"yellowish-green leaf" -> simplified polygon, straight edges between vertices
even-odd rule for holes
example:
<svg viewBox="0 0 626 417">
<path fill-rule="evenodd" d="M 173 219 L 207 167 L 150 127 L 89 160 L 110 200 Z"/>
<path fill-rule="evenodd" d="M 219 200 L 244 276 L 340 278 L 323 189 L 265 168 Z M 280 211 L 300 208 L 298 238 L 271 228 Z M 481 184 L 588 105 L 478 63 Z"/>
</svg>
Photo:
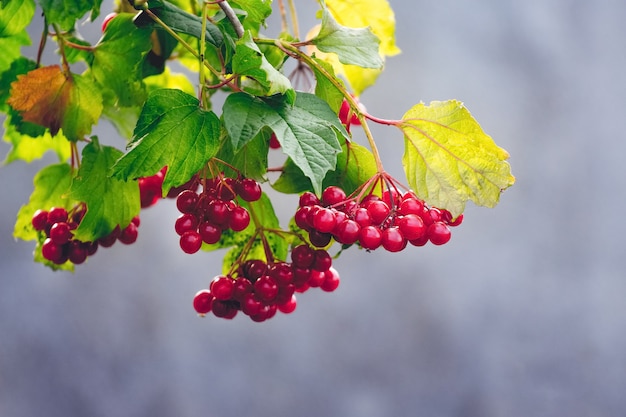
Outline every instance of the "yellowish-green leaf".
<svg viewBox="0 0 626 417">
<path fill-rule="evenodd" d="M 479 206 L 493 207 L 498 203 L 501 192 L 513 184 L 515 180 L 507 160 L 509 155 L 505 150 L 497 146 L 491 137 L 487 135 L 461 102 L 454 100 L 442 102 L 431 102 L 430 105 L 418 104 L 407 112 L 398 126 L 403 130 L 405 138 L 405 152 L 403 158 L 403 163 L 409 186 L 426 202 L 437 207 L 448 209 L 455 217 L 463 212 L 466 201 L 471 200 Z"/>
<path fill-rule="evenodd" d="M 10 119 L 6 118 L 4 125 L 5 130 L 3 139 L 12 145 L 4 161 L 5 165 L 18 160 L 22 160 L 28 163 L 41 158 L 46 152 L 51 151 L 56 153 L 60 162 L 65 161 L 71 156 L 71 150 L 69 141 L 63 135 L 61 130 L 53 137 L 47 129 L 40 137 L 33 137 L 19 132 L 14 125 L 10 123 Z"/>
</svg>

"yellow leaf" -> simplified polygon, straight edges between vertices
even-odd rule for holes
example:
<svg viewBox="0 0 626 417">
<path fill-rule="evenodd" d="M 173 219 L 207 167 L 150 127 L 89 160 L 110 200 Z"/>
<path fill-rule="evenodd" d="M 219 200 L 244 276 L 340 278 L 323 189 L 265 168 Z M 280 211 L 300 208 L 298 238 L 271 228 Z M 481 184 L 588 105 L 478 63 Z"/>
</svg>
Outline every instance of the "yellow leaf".
<svg viewBox="0 0 626 417">
<path fill-rule="evenodd" d="M 403 130 L 405 137 L 405 152 L 403 158 L 403 163 L 409 186 L 413 188 L 417 195 L 428 203 L 437 207 L 448 209 L 455 217 L 462 213 L 467 200 L 471 200 L 478 205 L 492 207 L 498 203 L 501 192 L 513 184 L 515 179 L 511 173 L 510 166 L 506 161 L 509 156 L 508 152 L 496 145 L 492 138 L 485 133 L 463 104 L 455 100 L 443 102 L 431 102 L 428 106 L 422 103 L 415 106 L 406 113 L 398 126 Z"/>
</svg>

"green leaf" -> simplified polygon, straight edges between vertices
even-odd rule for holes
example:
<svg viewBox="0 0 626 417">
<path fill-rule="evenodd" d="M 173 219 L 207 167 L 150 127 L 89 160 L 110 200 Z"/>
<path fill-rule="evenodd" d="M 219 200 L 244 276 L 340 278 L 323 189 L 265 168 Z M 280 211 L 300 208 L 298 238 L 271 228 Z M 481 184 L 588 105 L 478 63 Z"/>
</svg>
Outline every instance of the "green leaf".
<svg viewBox="0 0 626 417">
<path fill-rule="evenodd" d="M 83 149 L 81 165 L 71 187 L 71 195 L 73 199 L 84 202 L 87 207 L 86 213 L 79 226 L 74 232 L 75 238 L 85 242 L 90 242 L 107 235 L 118 225 L 122 228 L 126 227 L 139 212 L 140 208 L 139 188 L 137 182 L 125 182 L 108 176 L 110 169 L 122 154 L 122 152 L 112 147 L 100 145 L 94 136 L 91 143 Z"/>
<path fill-rule="evenodd" d="M 80 140 L 90 133 L 93 125 L 97 124 L 103 110 L 102 97 L 100 90 L 92 81 L 80 75 L 73 74 L 72 79 L 74 83 L 74 87 L 69 90 L 70 95 L 69 100 L 65 109 L 62 124 L 62 128 L 67 138 L 71 140 Z"/>
<path fill-rule="evenodd" d="M 169 89 L 160 89 L 150 94 L 140 114 L 128 152 L 120 158 L 113 168 L 113 175 L 117 178 L 126 180 L 153 175 L 165 166 L 169 167 L 164 180 L 164 188 L 167 192 L 170 188 L 185 183 L 207 163 L 209 159 L 215 155 L 219 147 L 220 127 L 219 120 L 214 113 L 202 110 L 196 98 L 179 90 Z"/>
<path fill-rule="evenodd" d="M 156 2 L 156 4 L 151 4 L 150 10 L 175 32 L 190 35 L 200 40 L 202 30 L 202 19 L 198 16 L 193 15 L 168 2 Z M 207 42 L 219 47 L 223 44 L 223 36 L 219 29 L 212 22 L 207 22 L 205 38 Z M 147 26 L 154 27 L 158 29 L 162 29 L 159 25 L 155 25 L 152 19 L 147 13 L 142 11 L 135 19 L 135 24 L 140 27 Z"/>
<path fill-rule="evenodd" d="M 37 0 L 42 8 L 48 22 L 53 22 L 57 24 L 64 30 L 68 31 L 73 29 L 76 21 L 84 16 L 87 12 L 91 11 L 90 19 L 93 21 L 98 17 L 102 0 Z"/>
<path fill-rule="evenodd" d="M 224 175 L 236 178 L 239 173 L 245 177 L 261 180 L 267 171 L 268 163 L 269 140 L 272 133 L 266 130 L 262 130 L 254 139 L 249 142 L 236 152 L 233 149 L 231 140 L 224 140 L 222 147 L 216 156 L 217 158 L 227 162 L 234 168 L 238 170 L 238 173 L 228 167 L 224 167 Z"/>
<path fill-rule="evenodd" d="M 342 152 L 338 155 L 337 162 L 337 168 L 326 175 L 323 182 L 323 188 L 333 185 L 338 185 L 349 195 L 376 174 L 377 170 L 375 160 L 371 152 L 366 148 L 354 142 L 344 142 L 342 145 Z M 288 159 L 285 164 L 282 172 L 280 176 L 272 186 L 275 190 L 285 193 L 300 193 L 306 191 L 314 191 L 310 181 L 292 161 Z"/>
<path fill-rule="evenodd" d="M 34 178 L 34 190 L 27 204 L 22 206 L 18 212 L 13 234 L 14 237 L 24 240 L 38 240 L 38 233 L 33 227 L 31 222 L 34 214 L 38 209 L 48 210 L 52 207 L 62 207 L 69 209 L 73 207 L 73 202 L 69 198 L 69 193 L 72 177 L 71 169 L 70 165 L 66 163 L 49 165 L 37 173 Z"/>
<path fill-rule="evenodd" d="M 250 31 L 246 31 L 244 35 L 237 43 L 235 54 L 233 58 L 232 69 L 234 73 L 251 78 L 259 85 L 254 85 L 251 89 L 255 94 L 259 93 L 263 95 L 271 95 L 288 93 L 293 100 L 295 94 L 288 78 L 287 78 L 270 64 L 261 52 L 259 48 L 253 40 Z"/>
<path fill-rule="evenodd" d="M 133 23 L 134 14 L 126 13 L 121 13 L 109 22 L 103 37 L 94 48 L 91 69 L 93 75 L 100 85 L 113 90 L 119 99 L 119 106 L 125 107 L 135 104 L 143 103 L 145 99 L 145 88 L 142 82 L 143 75 L 142 66 L 144 59 L 152 47 L 151 36 L 152 31 L 147 28 L 137 28 Z"/>
<path fill-rule="evenodd" d="M 21 46 L 30 45 L 30 39 L 27 32 L 25 30 L 15 35 L 8 37 L 0 37 L 0 59 L 0 74 L 8 69 L 9 69 L 13 61 L 17 59 L 21 56 Z"/>
<path fill-rule="evenodd" d="M 494 207 L 498 202 L 501 192 L 513 184 L 515 179 L 511 174 L 510 165 L 505 161 L 510 156 L 505 150 L 497 146 L 491 137 L 487 135 L 461 102 L 451 100 L 444 102 L 431 102 L 430 105 L 419 104 L 410 109 L 404 116 L 400 126 L 405 136 L 405 152 L 403 158 L 403 164 L 409 185 L 417 194 L 429 204 L 449 210 L 455 217 L 463 212 L 467 200 L 471 200 L 478 205 L 490 207 Z"/>
<path fill-rule="evenodd" d="M 223 105 L 223 115 L 224 125 L 230 137 L 235 150 L 239 150 L 251 140 L 265 127 L 269 127 L 275 134 L 283 150 L 311 181 L 315 192 L 321 193 L 322 182 L 327 172 L 335 168 L 337 156 L 341 149 L 338 137 L 346 140 L 349 136 L 333 111 L 325 101 L 312 94 L 298 93 L 294 105 L 289 105 L 283 96 L 270 99 L 263 99 L 242 93 L 230 94 Z"/>
<path fill-rule="evenodd" d="M 325 7 L 323 11 L 321 28 L 319 34 L 308 42 L 314 44 L 322 52 L 337 54 L 339 60 L 342 64 L 355 65 L 365 68 L 378 69 L 383 67 L 383 61 L 379 53 L 379 47 L 380 41 L 372 31 L 368 28 L 350 28 L 339 24 Z"/>
<path fill-rule="evenodd" d="M 236 0 L 230 2 L 233 8 L 239 8 L 246 11 L 247 15 L 244 19 L 243 24 L 245 29 L 253 30 L 254 34 L 258 34 L 260 27 L 265 25 L 265 20 L 272 14 L 271 0 Z"/>
<path fill-rule="evenodd" d="M 31 23 L 35 10 L 35 4 L 33 0 L 12 0 L 6 4 L 1 5 L 0 10 L 0 37 L 7 37 L 19 34 L 21 32 Z"/>
<path fill-rule="evenodd" d="M 329 80 L 329 76 L 333 77 L 343 85 L 343 82 L 338 78 L 336 78 L 334 70 L 331 64 L 317 58 L 313 58 L 323 69 L 324 73 L 316 67 L 313 67 L 313 71 L 316 79 L 315 94 L 319 97 L 325 100 L 333 111 L 338 114 L 344 97 L 342 92 Z"/>
<path fill-rule="evenodd" d="M 15 125 L 12 124 L 12 118 L 6 118 L 4 125 L 4 140 L 12 145 L 3 163 L 8 164 L 17 160 L 21 160 L 29 163 L 34 160 L 42 158 L 45 153 L 52 151 L 56 153 L 60 161 L 65 161 L 71 156 L 71 150 L 69 141 L 65 138 L 61 132 L 53 137 L 46 129 L 41 136 L 35 137 L 18 132 Z"/>
</svg>

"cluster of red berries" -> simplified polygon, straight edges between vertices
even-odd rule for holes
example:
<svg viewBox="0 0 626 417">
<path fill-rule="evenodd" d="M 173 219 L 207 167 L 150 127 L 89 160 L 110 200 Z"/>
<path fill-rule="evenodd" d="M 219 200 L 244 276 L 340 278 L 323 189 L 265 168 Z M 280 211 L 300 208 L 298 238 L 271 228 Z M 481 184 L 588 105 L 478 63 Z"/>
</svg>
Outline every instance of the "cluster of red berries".
<svg viewBox="0 0 626 417">
<path fill-rule="evenodd" d="M 371 193 L 360 201 L 347 197 L 344 191 L 336 186 L 330 186 L 323 191 L 321 201 L 314 193 L 307 192 L 301 195 L 295 217 L 296 225 L 308 232 L 311 243 L 319 247 L 326 247 L 333 239 L 344 245 L 358 244 L 365 249 L 373 250 L 381 246 L 388 251 L 393 252 L 401 251 L 410 243 L 415 246 L 423 246 L 429 241 L 437 246 L 447 243 L 451 237 L 450 226 L 458 226 L 462 221 L 462 215 L 454 219 L 449 211 L 428 206 L 412 192 L 401 194 L 393 189 L 385 191 L 381 198 Z"/>
<path fill-rule="evenodd" d="M 198 291 L 193 300 L 193 306 L 197 313 L 204 316 L 211 311 L 216 317 L 231 319 L 240 311 L 256 322 L 261 322 L 274 317 L 277 311 L 287 314 L 292 313 L 296 308 L 297 302 L 295 292 L 303 293 L 314 286 L 328 292 L 334 291 L 339 286 L 339 275 L 332 265 L 332 259 L 326 250 L 314 249 L 306 245 L 299 245 L 292 250 L 290 263 L 280 261 L 268 263 L 261 260 L 248 260 L 243 262 L 232 275 L 219 275 L 213 279 L 208 289 Z"/>
<path fill-rule="evenodd" d="M 203 180 L 203 189 L 199 194 L 197 190 L 200 182 L 196 181 L 176 196 L 176 205 L 181 214 L 175 222 L 175 231 L 180 237 L 180 246 L 183 251 L 190 254 L 197 252 L 201 247 L 203 242 L 209 244 L 217 243 L 221 238 L 223 231 L 230 229 L 236 232 L 244 230 L 250 224 L 250 215 L 247 209 L 237 203 L 236 196 L 249 203 L 261 199 L 262 191 L 260 185 L 252 178 L 240 178 L 218 177 Z"/>
<path fill-rule="evenodd" d="M 55 264 L 60 265 L 69 261 L 74 264 L 81 264 L 96 252 L 99 246 L 110 247 L 118 240 L 125 244 L 131 244 L 135 242 L 138 235 L 139 217 L 135 217 L 129 225 L 122 230 L 118 225 L 110 234 L 93 242 L 83 242 L 74 238 L 73 231 L 78 227 L 86 212 L 84 205 L 79 205 L 69 213 L 64 207 L 54 207 L 49 210 L 37 210 L 34 214 L 31 221 L 35 230 L 45 233 L 46 237 L 41 247 L 42 255 L 45 259 Z"/>
</svg>

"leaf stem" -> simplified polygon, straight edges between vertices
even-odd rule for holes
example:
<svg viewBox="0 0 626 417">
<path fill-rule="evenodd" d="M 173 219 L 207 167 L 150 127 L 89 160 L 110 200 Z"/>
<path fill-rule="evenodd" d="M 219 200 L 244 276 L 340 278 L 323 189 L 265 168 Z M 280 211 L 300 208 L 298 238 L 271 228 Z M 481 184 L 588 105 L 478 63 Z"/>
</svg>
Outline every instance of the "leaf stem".
<svg viewBox="0 0 626 417">
<path fill-rule="evenodd" d="M 40 66 L 43 53 L 47 41 L 48 33 L 48 27 L 47 20 L 44 16 L 45 21 L 41 36 L 37 53 L 36 64 L 38 68 Z"/>
<path fill-rule="evenodd" d="M 288 32 L 288 27 L 287 16 L 283 0 L 278 0 L 278 5 L 279 11 L 281 18 L 281 32 L 286 33 Z"/>
<path fill-rule="evenodd" d="M 204 1 L 202 9 L 202 20 L 200 41 L 199 74 L 199 97 L 200 103 L 203 108 L 206 108 L 206 104 L 204 99 L 205 79 L 205 57 L 204 53 L 206 44 L 206 25 L 208 13 L 208 3 Z"/>
<path fill-rule="evenodd" d="M 294 2 L 293 0 L 288 0 L 288 4 L 292 23 L 293 27 L 294 37 L 298 39 L 300 38 L 299 30 L 299 26 L 297 14 Z"/>
</svg>

